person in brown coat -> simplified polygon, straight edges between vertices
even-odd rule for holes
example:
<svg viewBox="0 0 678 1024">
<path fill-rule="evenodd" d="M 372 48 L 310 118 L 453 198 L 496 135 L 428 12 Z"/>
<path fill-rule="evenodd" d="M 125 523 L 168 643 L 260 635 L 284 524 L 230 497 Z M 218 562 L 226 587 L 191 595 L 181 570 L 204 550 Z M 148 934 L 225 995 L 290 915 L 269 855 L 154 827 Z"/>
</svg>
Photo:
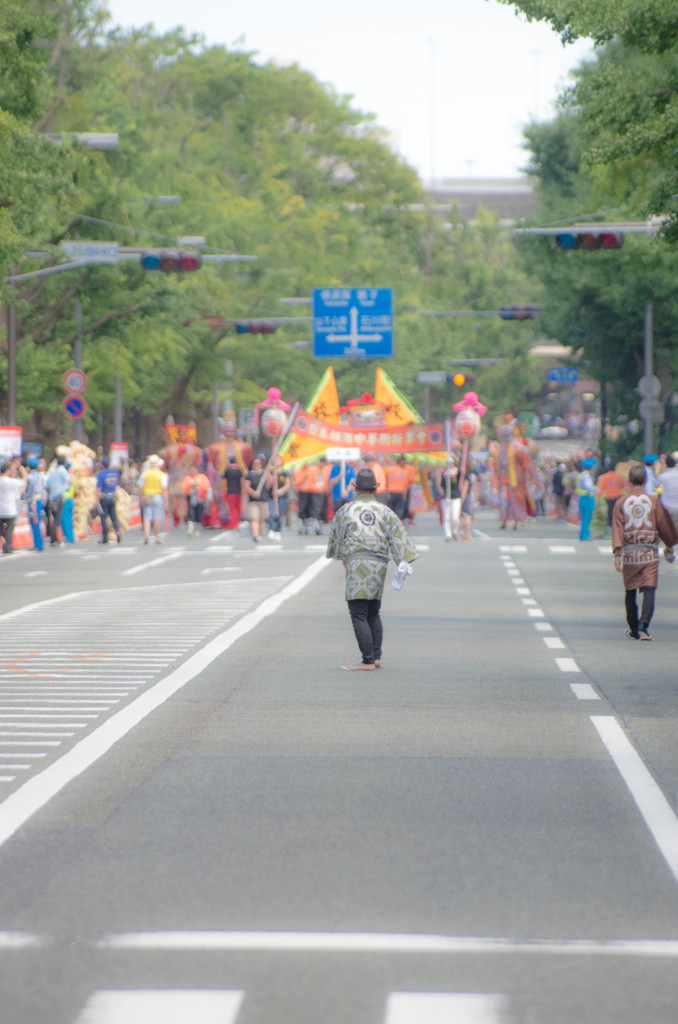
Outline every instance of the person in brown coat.
<svg viewBox="0 0 678 1024">
<path fill-rule="evenodd" d="M 669 561 L 675 561 L 673 547 L 678 541 L 678 530 L 656 495 L 647 495 L 643 490 L 647 475 L 645 467 L 635 463 L 629 470 L 630 493 L 620 496 L 615 504 L 612 517 L 612 545 L 616 570 L 622 573 L 625 590 L 625 603 L 628 628 L 625 634 L 630 638 L 648 641 L 652 639 L 648 631 L 654 610 L 656 589 L 658 584 L 659 546 L 660 539 L 665 545 L 664 557 Z M 642 595 L 642 607 L 639 615 L 637 601 L 638 590 Z"/>
</svg>

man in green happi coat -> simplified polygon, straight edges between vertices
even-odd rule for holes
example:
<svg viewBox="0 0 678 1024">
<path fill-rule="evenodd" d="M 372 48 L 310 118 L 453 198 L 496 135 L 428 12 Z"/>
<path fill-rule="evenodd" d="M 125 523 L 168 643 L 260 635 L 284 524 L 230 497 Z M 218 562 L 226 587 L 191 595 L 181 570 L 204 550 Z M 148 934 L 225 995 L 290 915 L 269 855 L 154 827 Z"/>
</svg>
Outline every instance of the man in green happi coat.
<svg viewBox="0 0 678 1024">
<path fill-rule="evenodd" d="M 410 564 L 418 557 L 416 549 L 398 516 L 387 506 L 379 502 L 376 496 L 377 482 L 373 472 L 362 468 L 355 479 L 355 498 L 341 507 L 332 519 L 326 557 L 342 560 L 346 570 L 346 598 L 355 634 L 363 661 L 350 669 L 371 671 L 381 667 L 383 629 L 380 614 L 381 602 L 388 564 L 391 557 L 398 565 L 394 586 L 400 588 L 406 575 L 412 572 Z"/>
</svg>

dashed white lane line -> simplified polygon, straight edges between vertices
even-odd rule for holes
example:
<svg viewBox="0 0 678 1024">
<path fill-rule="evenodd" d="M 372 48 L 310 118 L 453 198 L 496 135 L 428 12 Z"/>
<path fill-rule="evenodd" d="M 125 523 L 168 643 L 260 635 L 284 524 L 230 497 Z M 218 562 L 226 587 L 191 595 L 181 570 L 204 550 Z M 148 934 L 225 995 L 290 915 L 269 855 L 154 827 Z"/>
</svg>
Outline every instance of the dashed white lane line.
<svg viewBox="0 0 678 1024">
<path fill-rule="evenodd" d="M 591 684 L 587 683 L 570 683 L 570 687 L 575 696 L 579 700 L 600 700 L 601 698 L 596 692 Z"/>
<path fill-rule="evenodd" d="M 91 996 L 82 1012 L 74 1024 L 148 1024 L 152 1021 L 161 1021 L 165 1024 L 183 1024 L 190 1020 L 196 1020 L 203 1024 L 234 1024 L 244 998 L 244 992 L 237 990 L 139 990 L 100 990 Z"/>
<path fill-rule="evenodd" d="M 574 553 L 576 550 L 575 546 L 563 545 L 549 545 L 549 551 L 552 553 Z"/>
<path fill-rule="evenodd" d="M 546 622 L 537 622 L 534 623 L 536 630 L 544 632 L 553 631 L 553 627 L 550 623 Z"/>
<path fill-rule="evenodd" d="M 580 673 L 580 669 L 575 660 L 571 658 L 566 658 L 556 657 L 555 661 L 559 669 L 564 672 Z"/>
<path fill-rule="evenodd" d="M 172 551 L 161 557 L 140 564 L 123 571 L 121 575 L 126 576 L 133 575 L 148 569 L 178 558 L 184 554 L 184 549 Z"/>
<path fill-rule="evenodd" d="M 470 993 L 391 992 L 388 998 L 386 1011 L 385 1024 L 445 1024 L 450 1021 L 456 1024 L 498 1024 L 505 1019 L 506 1000 L 504 996 Z"/>
<path fill-rule="evenodd" d="M 611 716 L 591 716 L 591 720 L 628 788 L 644 820 L 674 877 L 678 882 L 678 818 L 651 774 L 616 719 Z"/>
<path fill-rule="evenodd" d="M 543 610 L 539 608 L 527 608 L 528 616 L 535 618 L 543 618 L 544 614 Z"/>
<path fill-rule="evenodd" d="M 558 637 L 543 637 L 543 641 L 548 648 L 555 649 L 564 649 L 565 645 L 563 641 Z"/>
</svg>

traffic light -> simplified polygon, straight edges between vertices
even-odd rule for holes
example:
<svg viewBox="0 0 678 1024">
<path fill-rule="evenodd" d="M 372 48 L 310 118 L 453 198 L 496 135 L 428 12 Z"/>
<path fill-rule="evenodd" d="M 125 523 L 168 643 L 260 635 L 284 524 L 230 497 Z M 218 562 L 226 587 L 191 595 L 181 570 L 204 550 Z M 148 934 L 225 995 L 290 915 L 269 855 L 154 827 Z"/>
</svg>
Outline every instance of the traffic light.
<svg viewBox="0 0 678 1024">
<path fill-rule="evenodd" d="M 180 250 L 149 250 L 142 253 L 140 259 L 141 266 L 146 270 L 158 270 L 168 273 L 176 273 L 197 271 L 202 265 L 202 258 L 199 252 Z"/>
<path fill-rule="evenodd" d="M 565 250 L 582 249 L 586 250 L 605 249 L 620 249 L 625 241 L 623 233 L 616 231 L 573 232 L 564 231 L 555 236 L 557 246 L 561 249 Z"/>
<path fill-rule="evenodd" d="M 452 375 L 448 375 L 447 380 L 458 387 L 463 387 L 471 383 L 474 378 L 474 374 L 469 371 L 464 371 L 462 372 L 457 372 Z"/>
<path fill-rule="evenodd" d="M 527 305 L 513 305 L 500 308 L 500 317 L 504 320 L 522 320 L 533 319 L 540 311 L 539 305 L 529 304 Z"/>
<path fill-rule="evenodd" d="M 272 321 L 254 320 L 236 321 L 236 331 L 239 335 L 248 333 L 269 335 L 275 333 L 279 327 L 278 323 Z"/>
</svg>

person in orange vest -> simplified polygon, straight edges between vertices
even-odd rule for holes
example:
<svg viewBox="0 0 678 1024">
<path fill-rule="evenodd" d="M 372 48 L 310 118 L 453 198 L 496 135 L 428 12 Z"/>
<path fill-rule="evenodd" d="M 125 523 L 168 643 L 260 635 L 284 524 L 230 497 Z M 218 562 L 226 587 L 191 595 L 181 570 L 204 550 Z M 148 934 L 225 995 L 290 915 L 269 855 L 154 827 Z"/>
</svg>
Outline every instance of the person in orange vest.
<svg viewBox="0 0 678 1024">
<path fill-rule="evenodd" d="M 402 522 L 408 517 L 408 504 L 407 499 L 411 481 L 411 477 L 406 459 L 401 454 L 396 462 L 387 465 L 385 473 L 385 485 L 388 496 L 388 504 Z"/>
<path fill-rule="evenodd" d="M 206 503 L 211 500 L 212 492 L 208 477 L 196 467 L 184 478 L 181 485 L 182 492 L 188 496 L 187 535 L 199 535 L 199 526 L 202 522 Z"/>
<path fill-rule="evenodd" d="M 603 497 L 607 505 L 607 522 L 608 532 L 611 532 L 614 507 L 618 498 L 624 493 L 625 487 L 625 482 L 622 476 L 616 469 L 616 462 L 613 462 L 608 471 L 600 475 L 597 482 L 597 497 Z"/>
<path fill-rule="evenodd" d="M 325 510 L 327 502 L 328 482 L 330 469 L 324 457 L 316 463 L 308 466 L 307 489 L 310 496 L 308 518 L 313 520 L 315 532 L 319 536 L 322 532 L 321 524 L 325 519 Z"/>
<path fill-rule="evenodd" d="M 298 466 L 294 473 L 294 483 L 297 494 L 297 500 L 299 523 L 298 534 L 308 534 L 308 521 L 311 515 L 312 499 L 312 493 L 309 487 L 309 472 L 311 467 L 307 465 Z"/>
</svg>

